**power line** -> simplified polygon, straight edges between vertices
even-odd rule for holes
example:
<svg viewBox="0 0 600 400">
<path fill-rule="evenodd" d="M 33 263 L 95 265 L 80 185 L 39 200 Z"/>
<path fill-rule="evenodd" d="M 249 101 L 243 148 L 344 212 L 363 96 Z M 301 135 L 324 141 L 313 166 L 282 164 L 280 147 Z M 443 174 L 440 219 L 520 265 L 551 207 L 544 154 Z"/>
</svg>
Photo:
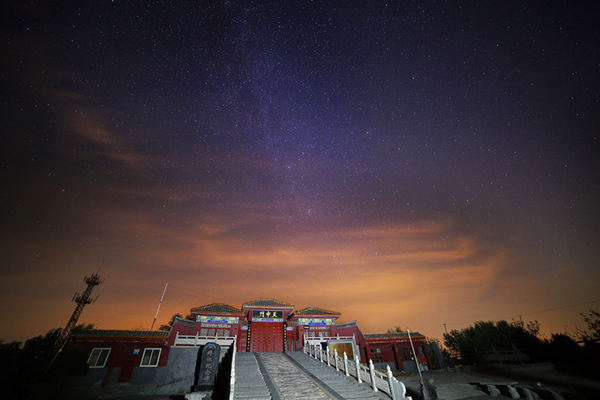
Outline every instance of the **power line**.
<svg viewBox="0 0 600 400">
<path fill-rule="evenodd" d="M 595 300 L 583 302 L 582 302 L 566 305 L 556 307 L 552 308 L 535 311 L 527 313 L 519 314 L 520 316 L 529 315 L 540 313 L 553 311 L 561 309 L 573 307 L 581 305 L 599 303 L 600 299 Z"/>
<path fill-rule="evenodd" d="M 519 318 L 525 316 L 542 313 L 554 311 L 562 309 L 574 307 L 582 305 L 600 303 L 600 299 L 591 300 L 575 303 L 564 305 L 554 307 L 540 310 L 532 311 L 525 313 L 516 314 L 511 316 L 511 318 Z M 451 321 L 451 325 L 462 325 L 471 323 L 475 320 L 480 320 L 475 317 L 471 320 L 464 320 L 459 322 Z"/>
</svg>

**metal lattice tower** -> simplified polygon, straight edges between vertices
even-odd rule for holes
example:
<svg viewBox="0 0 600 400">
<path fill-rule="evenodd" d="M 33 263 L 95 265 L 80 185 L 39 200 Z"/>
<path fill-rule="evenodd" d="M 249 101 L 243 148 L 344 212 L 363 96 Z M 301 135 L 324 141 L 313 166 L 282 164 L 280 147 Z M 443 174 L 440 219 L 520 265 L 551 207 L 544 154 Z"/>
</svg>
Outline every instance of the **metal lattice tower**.
<svg viewBox="0 0 600 400">
<path fill-rule="evenodd" d="M 92 299 L 90 296 L 94 287 L 100 285 L 103 281 L 98 273 L 93 274 L 85 277 L 84 281 L 87 285 L 87 287 L 82 294 L 75 292 L 72 299 L 77 305 L 65 327 L 61 332 L 56 342 L 57 352 L 50 362 L 45 372 L 47 372 L 62 350 L 67 343 L 72 329 L 76 325 L 84 307 L 89 304 L 94 303 L 98 297 Z"/>
<path fill-rule="evenodd" d="M 99 285 L 103 282 L 98 273 L 96 273 L 86 277 L 85 276 L 84 281 L 87 285 L 87 287 L 81 295 L 76 291 L 71 300 L 78 304 L 65 327 L 61 332 L 61 334 L 58 339 L 59 348 L 63 347 L 64 343 L 69 336 L 72 329 L 76 324 L 85 306 L 96 301 L 97 297 L 91 300 L 90 296 L 94 287 Z"/>
</svg>

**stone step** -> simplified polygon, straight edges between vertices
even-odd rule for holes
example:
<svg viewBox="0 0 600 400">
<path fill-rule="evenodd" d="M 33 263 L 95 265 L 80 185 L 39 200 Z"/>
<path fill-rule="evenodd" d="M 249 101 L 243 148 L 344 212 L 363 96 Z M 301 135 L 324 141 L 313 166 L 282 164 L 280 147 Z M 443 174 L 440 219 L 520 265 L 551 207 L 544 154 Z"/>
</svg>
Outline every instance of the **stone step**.
<svg viewBox="0 0 600 400">
<path fill-rule="evenodd" d="M 334 369 L 299 352 L 293 353 L 256 353 L 236 353 L 236 375 L 235 400 L 261 400 L 274 399 L 307 400 L 331 400 L 335 399 L 366 400 L 373 400 L 390 399 L 386 395 L 380 392 L 375 393 L 367 384 L 358 385 L 357 381 Z"/>
<path fill-rule="evenodd" d="M 234 398 L 238 400 L 271 400 L 272 398 L 270 391 L 267 387 L 255 357 L 253 353 L 236 353 L 235 370 L 235 389 Z"/>
</svg>

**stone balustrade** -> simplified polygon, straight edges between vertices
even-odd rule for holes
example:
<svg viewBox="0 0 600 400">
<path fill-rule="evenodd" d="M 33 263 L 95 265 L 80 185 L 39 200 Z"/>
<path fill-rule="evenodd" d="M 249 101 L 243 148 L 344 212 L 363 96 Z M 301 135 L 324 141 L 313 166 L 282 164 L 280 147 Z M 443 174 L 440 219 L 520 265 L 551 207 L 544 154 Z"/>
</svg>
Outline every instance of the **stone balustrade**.
<svg viewBox="0 0 600 400">
<path fill-rule="evenodd" d="M 381 372 L 375 369 L 372 360 L 369 360 L 368 366 L 361 364 L 355 354 L 353 362 L 349 360 L 345 351 L 343 356 L 338 355 L 336 350 L 332 355 L 328 346 L 325 352 L 319 344 L 313 345 L 307 345 L 303 347 L 304 352 L 312 357 L 316 360 L 326 364 L 331 367 L 339 371 L 343 372 L 346 376 L 355 378 L 358 383 L 365 383 L 372 387 L 373 391 L 381 391 L 387 394 L 394 400 L 403 400 L 407 399 L 412 400 L 410 396 L 406 396 L 406 389 L 405 385 L 394 377 L 391 370 L 388 365 L 386 373 Z"/>
</svg>

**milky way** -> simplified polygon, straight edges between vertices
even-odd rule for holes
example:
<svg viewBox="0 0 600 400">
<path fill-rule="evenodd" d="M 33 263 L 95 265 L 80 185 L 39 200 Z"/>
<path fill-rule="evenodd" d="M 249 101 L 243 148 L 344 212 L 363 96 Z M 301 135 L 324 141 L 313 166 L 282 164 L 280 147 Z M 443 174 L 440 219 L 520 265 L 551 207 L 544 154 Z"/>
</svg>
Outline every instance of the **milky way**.
<svg viewBox="0 0 600 400">
<path fill-rule="evenodd" d="M 0 309 L 8 322 L 0 331 L 4 340 L 27 337 L 64 324 L 73 305 L 69 301 L 81 278 L 100 267 L 106 281 L 100 288 L 101 299 L 85 311 L 82 319 L 103 328 L 148 328 L 164 283 L 170 281 L 161 319 L 204 303 L 225 302 L 236 306 L 255 297 L 274 297 L 301 307 L 313 305 L 341 311 L 343 320 L 358 319 L 364 331 L 375 333 L 398 325 L 439 337 L 443 322 L 456 329 L 479 319 L 539 318 L 545 331 L 573 330 L 581 320 L 577 313 L 599 306 L 600 177 L 598 128 L 600 124 L 600 34 L 597 2 L 535 4 L 521 1 L 433 2 L 119 2 L 62 2 L 58 5 L 16 0 L 7 6 L 2 25 L 2 132 L 0 136 L 2 189 L 0 213 L 3 251 Z"/>
</svg>

